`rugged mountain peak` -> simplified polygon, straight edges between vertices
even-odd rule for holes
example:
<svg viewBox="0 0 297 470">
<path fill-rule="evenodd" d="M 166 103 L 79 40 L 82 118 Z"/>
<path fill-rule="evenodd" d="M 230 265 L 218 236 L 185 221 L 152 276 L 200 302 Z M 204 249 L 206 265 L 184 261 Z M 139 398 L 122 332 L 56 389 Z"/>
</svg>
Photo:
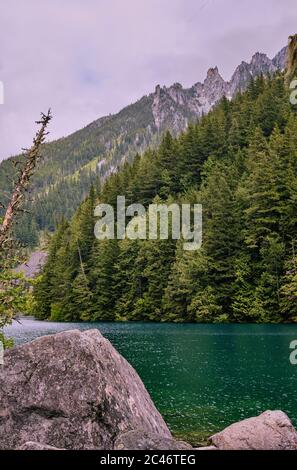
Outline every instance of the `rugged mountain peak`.
<svg viewBox="0 0 297 470">
<path fill-rule="evenodd" d="M 52 208 L 55 200 L 60 200 L 60 194 L 65 194 L 65 200 L 73 201 L 69 209 L 61 207 L 67 218 L 72 215 L 79 203 L 86 195 L 86 189 L 99 178 L 104 180 L 126 161 L 132 161 L 136 153 L 142 153 L 150 146 L 158 145 L 160 137 L 166 129 L 176 135 L 185 130 L 187 126 L 209 112 L 222 97 L 233 98 L 237 92 L 245 90 L 251 79 L 262 72 L 265 76 L 268 72 L 285 69 L 287 48 L 286 46 L 271 60 L 264 54 L 256 53 L 249 63 L 243 62 L 237 67 L 230 81 L 225 81 L 219 73 L 218 66 L 209 69 L 204 80 L 196 83 L 191 88 L 184 88 L 179 82 L 167 87 L 158 84 L 153 92 L 123 109 L 117 114 L 102 117 L 72 135 L 46 145 L 44 164 L 48 178 L 44 179 L 43 170 L 37 173 L 33 190 L 39 205 L 34 205 L 33 211 L 36 223 L 40 229 L 52 229 L 53 221 Z M 0 166 L 0 195 L 10 190 L 9 179 L 6 175 L 6 160 Z M 27 243 L 27 232 L 20 229 L 17 233 L 23 243 Z M 295 42 L 290 39 L 291 55 L 295 63 Z M 38 240 L 34 228 L 30 234 L 34 246 Z M 26 227 L 32 224 L 26 219 Z M 49 216 L 44 215 L 48 212 Z"/>
<path fill-rule="evenodd" d="M 287 60 L 288 48 L 286 45 L 285 47 L 280 50 L 272 60 L 274 66 L 279 70 L 283 71 L 286 67 Z"/>
<path fill-rule="evenodd" d="M 186 105 L 187 101 L 187 99 L 185 91 L 180 83 L 176 83 L 172 85 L 167 91 L 172 100 L 177 104 L 181 106 L 182 106 Z"/>
<path fill-rule="evenodd" d="M 161 90 L 161 87 L 159 83 L 157 86 L 156 84 L 155 90 L 155 94 L 159 94 Z"/>
<path fill-rule="evenodd" d="M 173 133 L 182 131 L 188 124 L 187 93 L 178 82 L 176 83 L 169 88 L 157 86 L 154 93 L 152 95 L 152 112 L 154 119 L 154 123 L 158 131 L 168 127 Z"/>
<path fill-rule="evenodd" d="M 232 76 L 230 82 L 231 84 L 235 77 L 239 75 L 244 75 L 249 78 L 250 78 L 250 64 L 249 64 L 243 60 L 236 68 L 235 71 Z"/>
<path fill-rule="evenodd" d="M 152 110 L 156 126 L 158 130 L 163 129 L 170 124 L 170 129 L 174 132 L 183 130 L 183 126 L 187 125 L 189 120 L 194 120 L 206 113 L 225 95 L 229 100 L 239 92 L 245 91 L 250 81 L 261 74 L 265 76 L 275 73 L 278 69 L 282 70 L 285 66 L 287 50 L 285 46 L 272 60 L 264 53 L 256 52 L 252 57 L 250 63 L 243 61 L 238 66 L 232 76 L 230 82 L 225 81 L 220 74 L 217 66 L 210 68 L 203 83 L 198 82 L 189 89 L 184 89 L 180 83 L 174 83 L 170 88 L 157 86 L 153 98 Z"/>
<path fill-rule="evenodd" d="M 210 68 L 207 73 L 206 79 L 205 79 L 203 84 L 205 88 L 210 87 L 212 87 L 215 83 L 217 84 L 222 83 L 220 84 L 225 84 L 225 82 L 219 72 L 218 67 L 213 67 L 215 68 Z"/>
<path fill-rule="evenodd" d="M 203 84 L 203 91 L 204 97 L 208 103 L 211 108 L 218 100 L 220 100 L 223 96 L 228 94 L 228 85 L 221 76 L 218 70 L 218 67 L 208 69 L 207 76 Z"/>
<path fill-rule="evenodd" d="M 170 88 L 174 89 L 179 90 L 183 88 L 181 84 L 177 82 L 173 84 Z"/>
<path fill-rule="evenodd" d="M 218 67 L 216 66 L 212 68 L 209 68 L 207 72 L 207 76 L 205 81 L 218 77 L 222 78 L 219 73 Z"/>
<path fill-rule="evenodd" d="M 265 53 L 256 52 L 252 57 L 250 64 L 252 67 L 257 66 L 259 66 L 263 64 L 271 64 L 272 61 L 271 61 Z"/>
<path fill-rule="evenodd" d="M 262 74 L 265 75 L 276 72 L 276 68 L 274 65 L 271 59 L 268 58 L 266 54 L 261 53 L 257 52 L 257 53 L 253 55 L 250 65 L 250 67 L 252 75 L 258 75 Z"/>
<path fill-rule="evenodd" d="M 203 84 L 200 82 L 198 82 L 194 84 L 192 88 L 193 92 L 197 94 L 198 95 L 202 93 L 203 88 Z"/>
<path fill-rule="evenodd" d="M 251 73 L 250 66 L 247 62 L 243 61 L 242 61 L 240 65 L 236 68 L 234 73 L 232 76 L 230 83 L 230 92 L 231 96 L 234 96 L 237 92 L 242 91 L 244 90 L 247 85 L 250 81 L 252 77 Z"/>
<path fill-rule="evenodd" d="M 204 88 L 211 87 L 215 84 L 224 84 L 226 83 L 222 77 L 219 72 L 218 67 L 213 67 L 215 68 L 210 68 L 207 72 L 207 74 L 206 79 L 205 79 L 203 84 L 204 86 Z"/>
</svg>

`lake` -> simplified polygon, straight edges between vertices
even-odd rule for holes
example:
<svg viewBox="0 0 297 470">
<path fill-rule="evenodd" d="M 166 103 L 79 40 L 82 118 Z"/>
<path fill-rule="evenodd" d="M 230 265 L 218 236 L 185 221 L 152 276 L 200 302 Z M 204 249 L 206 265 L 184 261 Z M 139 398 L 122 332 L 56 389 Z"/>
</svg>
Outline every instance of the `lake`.
<svg viewBox="0 0 297 470">
<path fill-rule="evenodd" d="M 292 366 L 289 360 L 290 351 L 289 346 L 291 341 L 297 339 L 297 325 L 262 325 L 226 324 L 216 325 L 194 324 L 120 323 L 56 323 L 42 322 L 27 318 L 6 328 L 7 336 L 13 337 L 17 345 L 43 335 L 76 328 L 83 330 L 97 327 L 136 369 L 143 381 L 156 405 L 174 434 L 195 443 L 201 443 L 208 436 L 222 429 L 233 422 L 258 414 L 269 409 L 281 409 L 289 415 L 295 425 L 297 425 L 297 366 Z"/>
</svg>

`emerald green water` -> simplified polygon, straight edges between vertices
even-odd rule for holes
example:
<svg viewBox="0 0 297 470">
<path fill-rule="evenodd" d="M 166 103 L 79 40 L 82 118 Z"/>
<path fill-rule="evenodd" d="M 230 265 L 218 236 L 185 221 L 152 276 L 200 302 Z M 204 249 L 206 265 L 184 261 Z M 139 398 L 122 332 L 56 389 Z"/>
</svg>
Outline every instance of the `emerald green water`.
<svg viewBox="0 0 297 470">
<path fill-rule="evenodd" d="M 137 370 L 154 401 L 173 433 L 196 443 L 201 442 L 208 436 L 234 422 L 260 413 L 268 409 L 283 409 L 297 426 L 297 366 L 291 365 L 289 359 L 290 351 L 289 346 L 291 341 L 297 338 L 297 325 L 217 325 L 126 323 L 66 324 L 40 322 L 30 319 L 23 319 L 20 324 L 15 323 L 6 329 L 6 333 L 14 338 L 17 345 L 42 335 L 75 328 L 83 329 L 98 328 L 113 344 L 118 350 Z"/>
</svg>

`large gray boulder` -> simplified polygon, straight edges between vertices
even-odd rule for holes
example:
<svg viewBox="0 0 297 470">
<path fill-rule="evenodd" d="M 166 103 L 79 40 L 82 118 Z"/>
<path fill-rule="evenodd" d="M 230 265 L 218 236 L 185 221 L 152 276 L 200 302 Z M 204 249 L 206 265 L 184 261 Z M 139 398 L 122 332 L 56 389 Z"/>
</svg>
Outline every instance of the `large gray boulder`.
<svg viewBox="0 0 297 470">
<path fill-rule="evenodd" d="M 297 450 L 297 433 L 287 415 L 281 411 L 266 411 L 259 416 L 250 418 L 231 425 L 222 431 L 216 434 L 210 438 L 211 443 L 220 450 Z"/>
<path fill-rule="evenodd" d="M 53 335 L 42 337 L 5 353 L 5 364 L 0 373 L 0 449 L 14 449 L 29 441 L 67 449 L 112 449 L 117 436 L 124 432 L 138 428 L 165 438 L 171 438 L 170 432 L 136 372 L 129 364 L 97 330 L 90 330 L 83 332 L 73 330 Z"/>
<path fill-rule="evenodd" d="M 135 430 L 129 431 L 118 436 L 115 442 L 114 446 L 114 450 L 191 450 L 193 446 L 183 441 L 174 440 L 174 439 L 147 432 L 142 429 L 137 429 Z"/>
</svg>

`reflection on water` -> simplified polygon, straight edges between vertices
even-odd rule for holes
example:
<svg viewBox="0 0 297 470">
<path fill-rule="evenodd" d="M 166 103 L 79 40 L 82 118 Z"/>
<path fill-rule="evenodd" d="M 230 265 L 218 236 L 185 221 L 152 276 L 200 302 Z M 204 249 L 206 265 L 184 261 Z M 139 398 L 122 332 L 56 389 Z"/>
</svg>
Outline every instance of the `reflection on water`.
<svg viewBox="0 0 297 470">
<path fill-rule="evenodd" d="M 32 319 L 22 319 L 20 323 L 15 323 L 6 329 L 7 335 L 12 336 L 17 344 L 29 341 L 39 336 L 76 328 L 82 329 L 97 328 L 108 338 L 119 351 L 135 368 L 143 380 L 155 403 L 173 432 L 185 437 L 199 440 L 199 436 L 207 436 L 238 420 L 258 414 L 266 409 L 281 409 L 286 412 L 297 426 L 297 366 L 292 366 L 289 361 L 289 345 L 292 340 L 297 339 L 297 325 L 215 325 L 128 323 L 108 323 L 68 324 L 40 322 Z"/>
</svg>

